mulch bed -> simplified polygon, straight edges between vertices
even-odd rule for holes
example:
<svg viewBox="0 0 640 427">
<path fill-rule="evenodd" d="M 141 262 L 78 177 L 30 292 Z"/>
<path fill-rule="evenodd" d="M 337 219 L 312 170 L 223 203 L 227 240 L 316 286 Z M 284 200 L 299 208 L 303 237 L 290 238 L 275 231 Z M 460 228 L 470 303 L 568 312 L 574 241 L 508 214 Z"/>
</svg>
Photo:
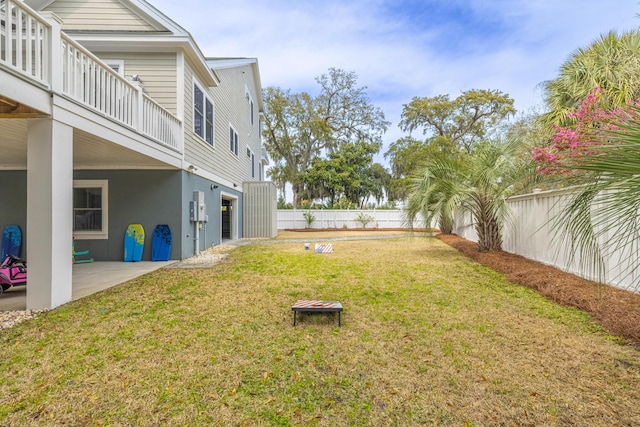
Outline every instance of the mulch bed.
<svg viewBox="0 0 640 427">
<path fill-rule="evenodd" d="M 475 261 L 506 275 L 509 281 L 534 289 L 544 296 L 561 304 L 578 308 L 588 313 L 601 324 L 604 329 L 614 335 L 620 336 L 636 344 L 640 344 L 640 295 L 627 291 L 596 283 L 562 271 L 558 269 L 520 256 L 502 251 L 478 252 L 476 243 L 467 240 L 455 235 L 446 235 L 438 234 L 438 238 Z"/>
<path fill-rule="evenodd" d="M 332 231 L 364 231 L 368 232 L 377 231 L 396 231 L 407 232 L 407 228 L 305 228 L 301 229 L 295 228 L 297 229 L 284 229 L 285 231 L 300 232 L 309 232 Z M 411 230 L 414 232 L 432 232 L 437 230 L 432 229 L 422 228 L 415 228 Z"/>
</svg>

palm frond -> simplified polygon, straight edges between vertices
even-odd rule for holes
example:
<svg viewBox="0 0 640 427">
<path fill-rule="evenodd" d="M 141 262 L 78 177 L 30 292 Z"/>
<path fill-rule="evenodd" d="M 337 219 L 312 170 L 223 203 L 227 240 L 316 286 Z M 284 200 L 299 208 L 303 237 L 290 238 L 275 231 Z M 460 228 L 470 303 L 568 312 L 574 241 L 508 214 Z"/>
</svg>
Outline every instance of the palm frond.
<svg viewBox="0 0 640 427">
<path fill-rule="evenodd" d="M 617 273 L 618 275 L 629 274 L 636 275 L 640 255 L 640 113 L 625 121 L 618 130 L 608 132 L 610 143 L 593 148 L 593 153 L 580 159 L 572 168 L 586 173 L 577 177 L 584 179 L 586 176 L 591 180 L 578 188 L 563 211 L 554 221 L 554 228 L 558 233 L 559 241 L 567 245 L 571 261 L 580 259 L 584 267 L 588 267 L 596 280 L 604 281 L 608 272 L 604 271 L 603 258 L 616 256 L 634 266 L 631 271 Z M 634 285 L 637 290 L 640 286 L 640 280 Z M 613 279 L 621 280 L 622 276 Z"/>
</svg>

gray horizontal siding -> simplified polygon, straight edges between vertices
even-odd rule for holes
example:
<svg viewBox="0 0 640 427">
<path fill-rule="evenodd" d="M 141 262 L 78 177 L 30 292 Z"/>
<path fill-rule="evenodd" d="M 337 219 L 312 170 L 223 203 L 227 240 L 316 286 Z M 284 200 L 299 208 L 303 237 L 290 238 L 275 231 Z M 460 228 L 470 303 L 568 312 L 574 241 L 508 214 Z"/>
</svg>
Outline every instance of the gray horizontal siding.
<svg viewBox="0 0 640 427">
<path fill-rule="evenodd" d="M 214 148 L 193 133 L 193 75 L 191 67 L 187 67 L 185 74 L 185 160 L 211 171 L 219 176 L 239 185 L 245 181 L 257 180 L 259 176 L 259 165 L 261 153 L 259 133 L 259 123 L 252 68 L 244 67 L 216 70 L 221 82 L 219 86 L 214 88 L 203 88 L 214 103 L 214 122 L 215 129 Z M 231 152 L 229 145 L 229 131 L 230 123 L 239 135 L 239 147 L 237 156 Z M 250 121 L 250 107 L 245 95 L 245 86 L 248 87 L 254 100 L 254 125 Z M 251 173 L 251 159 L 246 155 L 247 147 L 251 148 L 255 157 L 255 179 Z"/>
</svg>

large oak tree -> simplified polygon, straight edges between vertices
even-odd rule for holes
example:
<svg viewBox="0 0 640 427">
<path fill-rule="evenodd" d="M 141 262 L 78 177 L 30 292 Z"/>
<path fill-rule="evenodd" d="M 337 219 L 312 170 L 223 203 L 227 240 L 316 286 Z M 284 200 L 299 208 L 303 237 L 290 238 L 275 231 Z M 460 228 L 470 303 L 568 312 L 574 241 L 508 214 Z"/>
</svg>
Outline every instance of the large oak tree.
<svg viewBox="0 0 640 427">
<path fill-rule="evenodd" d="M 366 87 L 357 87 L 357 74 L 339 69 L 331 68 L 328 73 L 315 79 L 320 86 L 319 94 L 315 97 L 305 92 L 296 93 L 276 87 L 270 87 L 264 90 L 265 115 L 263 134 L 265 140 L 264 145 L 276 166 L 270 174 L 283 191 L 284 183 L 291 183 L 293 190 L 294 206 L 300 207 L 301 203 L 300 197 L 304 189 L 303 175 L 311 165 L 314 159 L 335 151 L 345 144 L 361 141 L 381 146 L 383 135 L 389 124 L 385 119 L 383 112 L 371 104 L 366 92 Z"/>
<path fill-rule="evenodd" d="M 409 192 L 411 179 L 421 172 L 434 155 L 442 154 L 454 158 L 468 155 L 477 143 L 485 139 L 488 134 L 497 129 L 506 118 L 515 113 L 514 102 L 508 95 L 496 90 L 475 90 L 467 90 L 453 100 L 446 94 L 430 97 L 414 97 L 410 103 L 404 105 L 400 127 L 405 132 L 421 131 L 425 138 L 421 139 L 411 136 L 402 138 L 390 145 L 385 157 L 389 159 L 394 180 L 394 195 L 403 200 Z"/>
</svg>

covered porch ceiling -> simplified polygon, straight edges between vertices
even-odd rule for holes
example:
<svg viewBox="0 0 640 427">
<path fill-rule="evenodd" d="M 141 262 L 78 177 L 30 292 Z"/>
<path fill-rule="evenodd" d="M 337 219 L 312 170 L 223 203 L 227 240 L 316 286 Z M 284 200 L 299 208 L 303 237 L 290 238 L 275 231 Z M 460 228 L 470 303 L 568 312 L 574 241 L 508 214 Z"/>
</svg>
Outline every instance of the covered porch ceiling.
<svg viewBox="0 0 640 427">
<path fill-rule="evenodd" d="M 176 168 L 163 162 L 140 153 L 78 129 L 74 129 L 73 144 L 74 169 L 174 169 Z M 28 118 L 0 118 L 0 170 L 24 170 L 27 166 L 27 140 Z"/>
</svg>

